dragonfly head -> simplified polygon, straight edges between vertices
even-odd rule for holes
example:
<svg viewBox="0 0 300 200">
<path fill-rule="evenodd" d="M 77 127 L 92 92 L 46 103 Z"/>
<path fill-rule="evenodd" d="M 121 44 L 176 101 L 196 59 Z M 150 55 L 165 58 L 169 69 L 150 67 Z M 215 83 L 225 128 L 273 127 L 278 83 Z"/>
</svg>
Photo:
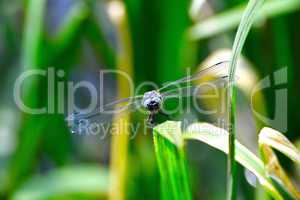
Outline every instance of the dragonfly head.
<svg viewBox="0 0 300 200">
<path fill-rule="evenodd" d="M 147 92 L 144 94 L 142 102 L 143 106 L 151 112 L 154 112 L 159 110 L 161 106 L 162 100 L 162 95 L 158 92 L 154 90 Z"/>
</svg>

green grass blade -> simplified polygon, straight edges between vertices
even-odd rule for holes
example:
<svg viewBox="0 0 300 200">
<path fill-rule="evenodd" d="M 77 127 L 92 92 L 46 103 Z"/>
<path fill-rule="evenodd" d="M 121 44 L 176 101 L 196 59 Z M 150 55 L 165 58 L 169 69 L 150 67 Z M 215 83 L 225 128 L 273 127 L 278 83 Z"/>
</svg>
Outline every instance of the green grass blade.
<svg viewBox="0 0 300 200">
<path fill-rule="evenodd" d="M 179 78 L 183 76 L 185 72 L 185 67 L 195 65 L 196 56 L 196 46 L 191 42 L 187 36 L 186 31 L 191 25 L 191 21 L 189 17 L 188 10 L 190 4 L 190 0 L 180 0 L 176 2 L 176 5 L 171 5 L 175 2 L 172 0 L 165 0 L 163 1 L 157 1 L 155 6 L 159 6 L 159 11 L 156 15 L 160 18 L 156 19 L 159 21 L 158 25 L 155 30 L 156 40 L 157 46 L 151 54 L 155 54 L 156 58 L 155 57 L 157 70 L 156 71 L 159 83 L 165 82 L 165 80 L 174 80 Z"/>
<path fill-rule="evenodd" d="M 83 31 L 82 32 L 83 27 L 85 24 L 89 15 L 89 12 L 87 7 L 84 3 L 80 2 L 76 2 L 68 12 L 62 23 L 59 27 L 57 32 L 56 33 L 53 37 L 54 38 L 50 38 L 49 44 L 50 48 L 50 57 L 47 63 L 51 63 L 60 56 L 65 53 L 67 49 L 71 46 L 72 46 L 72 43 L 78 43 L 79 37 L 79 36 Z"/>
<path fill-rule="evenodd" d="M 24 113 L 19 134 L 19 143 L 15 153 L 10 162 L 9 171 L 7 174 L 7 181 L 3 183 L 5 190 L 10 191 L 18 185 L 23 179 L 26 176 L 33 165 L 34 155 L 37 149 L 37 144 L 40 137 L 41 126 L 44 116 L 38 117 L 25 114 Z M 43 23 L 46 4 L 46 0 L 29 0 L 27 4 L 25 12 L 25 22 L 24 29 L 21 65 L 24 70 L 42 69 L 42 60 L 41 49 L 43 37 Z M 28 106 L 35 108 L 40 106 L 39 91 L 40 87 L 39 80 L 34 78 L 30 78 L 24 88 L 24 103 Z"/>
<path fill-rule="evenodd" d="M 4 184 L 7 191 L 9 192 L 15 188 L 26 178 L 29 176 L 30 172 L 34 167 L 35 162 L 37 158 L 36 155 L 39 145 L 43 142 L 42 148 L 47 154 L 52 154 L 50 157 L 59 165 L 65 163 L 69 153 L 68 148 L 70 148 L 68 131 L 63 116 L 42 114 L 40 115 L 33 115 L 23 112 L 21 125 L 18 130 L 19 142 L 16 150 L 10 162 L 6 180 Z M 69 60 L 69 53 L 67 58 L 64 49 L 70 48 L 68 46 L 75 42 L 70 40 L 74 39 L 74 35 L 77 35 L 76 30 L 82 18 L 80 16 L 72 17 L 68 22 L 69 26 L 64 26 L 58 33 L 55 44 L 57 48 L 54 52 L 49 52 L 44 43 L 45 39 L 43 34 L 44 30 L 44 16 L 47 2 L 43 0 L 29 0 L 25 10 L 25 20 L 23 44 L 21 66 L 26 70 L 31 70 L 36 69 L 45 70 L 50 66 L 55 66 L 56 68 L 67 69 L 65 61 Z M 33 77 L 27 79 L 24 89 L 24 103 L 32 108 L 47 107 L 48 103 L 48 99 L 44 97 L 45 86 L 47 83 L 45 79 Z M 59 54 L 64 54 L 64 62 L 61 61 Z M 57 140 L 61 142 L 55 146 L 52 146 Z M 55 128 L 61 131 L 51 131 Z M 57 64 L 60 58 L 60 65 Z"/>
<path fill-rule="evenodd" d="M 183 180 L 179 177 L 187 177 L 187 170 L 186 165 L 183 164 L 184 156 L 183 149 L 185 140 L 197 140 L 205 143 L 227 154 L 229 150 L 228 145 L 229 135 L 228 131 L 207 123 L 197 123 L 190 125 L 184 133 L 181 132 L 181 122 L 168 121 L 157 126 L 153 129 L 155 149 L 160 172 L 161 177 L 162 197 L 169 199 L 178 199 L 180 198 L 185 199 L 188 197 L 181 196 L 184 192 L 182 189 L 185 188 L 189 188 L 189 184 L 188 179 L 184 178 L 187 186 L 180 186 L 179 180 Z M 273 179 L 266 174 L 264 163 L 248 149 L 237 141 L 235 143 L 236 153 L 235 157 L 236 161 L 253 173 L 257 177 L 259 182 L 268 193 L 276 200 L 283 200 L 284 193 L 274 186 Z M 182 188 L 178 191 L 178 187 Z M 176 193 L 180 190 L 180 194 Z M 186 166 L 182 168 L 179 166 Z M 182 169 L 178 170 L 178 168 Z"/>
<path fill-rule="evenodd" d="M 36 176 L 32 178 L 23 184 L 12 196 L 11 200 L 37 200 L 42 199 L 57 198 L 61 197 L 65 195 L 78 194 L 95 195 L 99 197 L 107 196 L 108 186 L 108 171 L 104 169 L 99 169 L 99 165 L 82 165 L 84 166 L 68 167 L 54 170 L 43 176 Z"/>
<path fill-rule="evenodd" d="M 232 57 L 230 61 L 229 70 L 229 90 L 228 99 L 229 119 L 230 123 L 229 127 L 229 139 L 228 168 L 228 174 L 227 195 L 227 199 L 236 199 L 237 186 L 237 182 L 235 156 L 235 149 L 236 125 L 236 96 L 235 75 L 237 62 L 240 55 L 245 42 L 247 36 L 257 14 L 261 6 L 262 6 L 263 0 L 250 0 L 247 6 L 242 18 L 236 34 L 232 50 Z"/>
<path fill-rule="evenodd" d="M 189 126 L 187 130 L 183 135 L 184 140 L 197 140 L 205 143 L 217 149 L 222 151 L 228 155 L 228 135 L 229 133 L 225 130 L 212 125 L 207 123 L 196 123 Z M 235 158 L 237 162 L 238 162 L 254 174 L 258 179 L 260 183 L 269 194 L 275 199 L 283 199 L 281 195 L 273 185 L 271 179 L 266 176 L 263 162 L 244 146 L 236 141 L 235 143 L 236 153 Z"/>
<path fill-rule="evenodd" d="M 189 182 L 187 166 L 183 148 L 183 142 L 181 137 L 180 126 L 180 122 L 167 122 L 157 126 L 153 130 L 153 134 L 155 149 L 156 156 L 158 164 L 161 177 L 161 183 L 160 181 L 162 199 L 170 199 L 179 200 L 183 199 L 187 200 L 192 199 L 190 184 Z"/>
<path fill-rule="evenodd" d="M 250 0 L 247 6 L 243 16 L 240 23 L 234 40 L 232 58 L 230 64 L 230 71 L 229 75 L 230 81 L 234 81 L 237 60 L 240 55 L 245 42 L 247 36 L 254 21 L 257 16 L 258 12 L 262 6 L 263 0 Z"/>
<path fill-rule="evenodd" d="M 237 27 L 242 17 L 243 13 L 245 9 L 245 6 L 238 6 L 230 10 L 227 10 L 219 14 L 217 14 L 207 19 L 196 24 L 189 29 L 189 35 L 192 40 L 200 40 L 208 38 L 216 35 L 233 29 Z M 300 9 L 300 1 L 296 0 L 284 0 L 286 1 L 278 0 L 273 0 L 271 1 L 267 1 L 263 6 L 258 14 L 258 19 L 262 20 L 272 18 L 289 13 L 295 12 Z"/>
<path fill-rule="evenodd" d="M 105 64 L 107 68 L 116 68 L 116 58 L 117 60 L 116 50 L 114 50 L 105 37 L 101 26 L 96 22 L 95 16 L 90 16 L 87 21 L 85 33 L 85 36 L 91 45 L 98 59 L 100 60 L 101 64 Z"/>
<path fill-rule="evenodd" d="M 22 62 L 22 67 L 23 65 L 26 69 L 33 68 L 37 68 L 40 61 L 39 58 L 42 39 L 43 22 L 45 10 L 45 6 L 46 2 L 45 0 L 29 0 L 28 3 L 26 13 L 26 19 L 25 26 L 23 43 Z"/>
</svg>

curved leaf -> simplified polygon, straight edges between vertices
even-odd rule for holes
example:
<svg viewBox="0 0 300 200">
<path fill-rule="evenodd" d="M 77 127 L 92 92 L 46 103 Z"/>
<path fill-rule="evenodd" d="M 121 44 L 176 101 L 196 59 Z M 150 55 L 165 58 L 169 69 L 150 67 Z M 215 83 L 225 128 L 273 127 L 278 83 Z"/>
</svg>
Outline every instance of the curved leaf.
<svg viewBox="0 0 300 200">
<path fill-rule="evenodd" d="M 266 172 L 267 170 L 267 175 L 271 178 L 275 185 L 279 190 L 284 191 L 287 196 L 291 196 L 295 199 L 300 199 L 300 193 L 289 178 L 280 164 L 278 160 L 276 155 L 272 149 L 273 148 L 281 152 L 298 164 L 300 164 L 300 152 L 284 135 L 277 131 L 273 129 L 267 127 L 262 129 L 259 135 L 259 145 L 262 157 L 265 164 Z"/>
<path fill-rule="evenodd" d="M 162 164 L 163 163 L 169 163 L 166 161 L 172 157 L 179 158 L 176 152 L 183 150 L 184 144 L 183 140 L 196 140 L 201 141 L 207 144 L 228 154 L 228 132 L 225 130 L 210 124 L 206 123 L 195 123 L 189 126 L 186 131 L 182 134 L 181 127 L 181 122 L 168 121 L 155 127 L 153 130 L 155 142 L 155 149 L 157 153 L 158 164 L 161 169 L 161 173 L 162 179 L 172 179 L 172 175 L 164 174 L 163 173 L 168 165 Z M 237 162 L 238 162 L 250 171 L 255 174 L 258 179 L 260 183 L 273 198 L 277 200 L 283 200 L 283 198 L 277 189 L 273 185 L 272 180 L 266 175 L 264 166 L 263 162 L 244 146 L 237 141 L 236 140 L 235 145 L 236 151 L 235 158 Z M 167 154 L 163 154 L 163 152 L 156 139 L 158 136 L 162 136 L 169 145 L 173 145 L 173 150 Z M 180 165 L 179 166 L 179 162 L 175 163 L 173 161 L 172 166 L 178 169 Z M 164 184 L 167 182 L 162 182 L 161 184 L 170 189 L 171 184 Z M 180 173 L 185 173 L 181 167 Z M 167 145 L 164 145 L 166 151 L 168 150 Z M 178 147 L 175 152 L 174 147 Z M 177 191 L 181 191 L 180 187 Z"/>
<path fill-rule="evenodd" d="M 210 124 L 206 123 L 196 123 L 189 126 L 185 133 L 183 134 L 183 138 L 186 139 L 198 140 L 203 142 L 213 147 L 222 151 L 228 155 L 228 132 L 225 130 Z M 244 146 L 237 141 L 236 140 L 235 145 L 236 152 L 235 157 L 236 161 L 238 162 L 254 174 L 255 174 L 259 181 L 262 186 L 271 194 L 274 199 L 283 199 L 280 194 L 272 184 L 271 180 L 265 174 L 263 162 Z"/>
</svg>

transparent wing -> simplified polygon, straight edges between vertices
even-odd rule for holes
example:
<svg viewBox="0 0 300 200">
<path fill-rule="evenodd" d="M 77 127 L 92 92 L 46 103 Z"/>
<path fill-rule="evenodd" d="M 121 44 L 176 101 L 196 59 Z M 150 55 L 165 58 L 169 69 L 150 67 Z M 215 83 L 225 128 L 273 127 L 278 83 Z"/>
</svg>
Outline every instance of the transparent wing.
<svg viewBox="0 0 300 200">
<path fill-rule="evenodd" d="M 162 93 L 162 95 L 164 99 L 175 98 L 185 97 L 196 96 L 207 93 L 207 92 L 212 91 L 219 88 L 225 87 L 228 82 L 228 76 L 224 76 L 217 79 L 209 81 L 196 85 L 189 85 L 182 87 L 175 88 Z"/>
<path fill-rule="evenodd" d="M 227 65 L 229 64 L 229 61 L 224 61 L 217 63 L 200 71 L 190 76 L 187 76 L 178 80 L 166 84 L 158 90 L 161 91 L 168 88 L 168 87 L 172 86 L 181 85 L 179 84 L 190 82 L 201 78 L 202 77 L 206 76 L 204 75 L 212 74 L 216 75 L 221 72 L 224 72 L 224 69 L 227 69 Z M 227 74 L 227 70 L 225 75 L 226 76 Z M 225 74 L 221 75 L 224 76 L 224 75 Z"/>
<path fill-rule="evenodd" d="M 69 115 L 66 119 L 70 128 L 72 133 L 83 135 L 91 134 L 95 134 L 95 131 L 101 131 L 102 126 L 112 120 L 112 117 L 122 117 L 125 113 L 132 112 L 142 107 L 141 101 L 143 96 L 136 96 L 134 97 L 130 97 L 114 101 L 98 108 L 91 112 L 75 112 Z"/>
</svg>

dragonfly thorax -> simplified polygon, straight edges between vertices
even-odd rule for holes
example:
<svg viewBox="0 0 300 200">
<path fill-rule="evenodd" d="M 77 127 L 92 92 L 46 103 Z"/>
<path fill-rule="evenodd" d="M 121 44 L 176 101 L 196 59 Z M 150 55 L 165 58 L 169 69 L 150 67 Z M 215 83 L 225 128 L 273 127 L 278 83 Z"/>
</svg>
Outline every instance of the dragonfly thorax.
<svg viewBox="0 0 300 200">
<path fill-rule="evenodd" d="M 151 112 L 154 112 L 159 110 L 161 106 L 162 100 L 162 95 L 158 92 L 154 90 L 147 92 L 144 94 L 142 102 L 143 106 Z"/>
</svg>

